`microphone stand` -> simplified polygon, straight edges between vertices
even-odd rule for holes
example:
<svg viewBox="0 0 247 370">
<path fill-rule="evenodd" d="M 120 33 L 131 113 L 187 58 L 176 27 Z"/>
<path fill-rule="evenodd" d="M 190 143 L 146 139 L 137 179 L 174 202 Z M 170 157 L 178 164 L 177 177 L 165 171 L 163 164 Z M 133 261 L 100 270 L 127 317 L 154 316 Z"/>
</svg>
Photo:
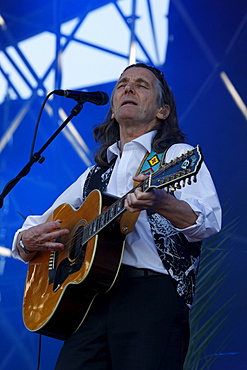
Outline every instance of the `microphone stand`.
<svg viewBox="0 0 247 370">
<path fill-rule="evenodd" d="M 20 180 L 30 172 L 32 166 L 35 162 L 39 162 L 41 164 L 44 162 L 45 158 L 40 156 L 42 153 L 63 129 L 69 122 L 71 119 L 79 114 L 83 107 L 83 103 L 79 102 L 78 103 L 71 111 L 71 113 L 62 124 L 48 140 L 42 147 L 40 150 L 32 155 L 29 161 L 24 167 L 18 174 L 18 175 L 7 183 L 2 192 L 0 195 L 0 208 L 2 208 L 4 199 L 7 195 L 12 189 Z"/>
</svg>

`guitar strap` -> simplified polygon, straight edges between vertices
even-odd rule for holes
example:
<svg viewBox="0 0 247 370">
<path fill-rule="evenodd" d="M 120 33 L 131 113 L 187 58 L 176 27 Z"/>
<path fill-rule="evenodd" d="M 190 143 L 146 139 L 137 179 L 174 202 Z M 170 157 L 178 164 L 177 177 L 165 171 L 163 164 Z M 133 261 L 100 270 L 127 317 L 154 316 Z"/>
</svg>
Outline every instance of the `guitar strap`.
<svg viewBox="0 0 247 370">
<path fill-rule="evenodd" d="M 156 171 L 160 166 L 160 165 L 164 163 L 165 156 L 168 149 L 168 148 L 163 152 L 159 153 L 155 152 L 153 148 L 152 148 L 151 152 L 147 152 L 144 157 L 137 171 L 136 175 L 141 174 L 148 175 Z"/>
</svg>

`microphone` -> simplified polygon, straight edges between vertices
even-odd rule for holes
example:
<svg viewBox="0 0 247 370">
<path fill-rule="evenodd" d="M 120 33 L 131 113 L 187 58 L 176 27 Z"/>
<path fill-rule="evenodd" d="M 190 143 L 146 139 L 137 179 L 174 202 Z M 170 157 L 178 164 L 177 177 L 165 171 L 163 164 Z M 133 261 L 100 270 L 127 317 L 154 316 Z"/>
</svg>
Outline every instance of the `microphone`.
<svg viewBox="0 0 247 370">
<path fill-rule="evenodd" d="M 99 91 L 91 92 L 87 92 L 68 90 L 54 90 L 53 93 L 60 96 L 64 96 L 64 97 L 73 99 L 80 103 L 89 102 L 98 105 L 105 105 L 109 102 L 109 97 L 107 93 Z"/>
</svg>

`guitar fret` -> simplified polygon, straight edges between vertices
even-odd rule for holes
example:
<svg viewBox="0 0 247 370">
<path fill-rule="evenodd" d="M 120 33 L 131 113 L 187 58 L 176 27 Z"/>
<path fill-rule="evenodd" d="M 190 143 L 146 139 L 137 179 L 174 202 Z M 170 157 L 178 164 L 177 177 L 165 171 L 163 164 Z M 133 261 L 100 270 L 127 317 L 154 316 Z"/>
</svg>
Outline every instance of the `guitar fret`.
<svg viewBox="0 0 247 370">
<path fill-rule="evenodd" d="M 142 191 L 145 192 L 147 190 L 148 190 L 149 187 L 147 183 L 144 183 L 142 187 Z"/>
<path fill-rule="evenodd" d="M 87 240 L 88 234 L 88 225 L 84 227 L 83 232 L 82 238 L 81 241 L 81 245 L 84 245 L 86 238 Z"/>
<path fill-rule="evenodd" d="M 105 223 L 107 224 L 109 221 L 109 209 L 107 208 L 105 212 Z"/>
<path fill-rule="evenodd" d="M 123 201 L 122 200 L 118 202 L 117 203 L 116 207 L 117 213 L 118 213 L 123 210 L 123 205 L 122 207 Z"/>
<path fill-rule="evenodd" d="M 90 238 L 91 224 L 90 226 L 88 225 L 87 224 L 86 231 L 85 235 L 83 239 L 85 240 L 83 240 L 84 244 L 83 242 L 84 245 L 87 239 L 88 241 Z"/>
<path fill-rule="evenodd" d="M 100 228 L 100 217 L 99 215 L 96 219 L 96 232 L 98 232 Z"/>
<path fill-rule="evenodd" d="M 87 240 L 89 240 L 91 238 L 92 234 L 92 222 L 88 225 Z"/>
<path fill-rule="evenodd" d="M 113 219 L 115 215 L 114 208 L 112 205 L 110 208 L 110 219 Z"/>
<path fill-rule="evenodd" d="M 95 220 L 92 221 L 91 230 L 91 237 L 93 235 L 95 226 Z"/>
<path fill-rule="evenodd" d="M 127 198 L 122 198 L 119 206 L 121 212 L 122 211 L 124 210 L 124 206 L 125 200 Z"/>
<path fill-rule="evenodd" d="M 100 227 L 103 227 L 105 223 L 105 215 L 104 211 L 101 215 Z"/>
<path fill-rule="evenodd" d="M 97 231 L 97 227 L 96 222 L 97 222 L 97 218 L 93 220 L 92 223 L 92 233 L 95 233 Z"/>
</svg>

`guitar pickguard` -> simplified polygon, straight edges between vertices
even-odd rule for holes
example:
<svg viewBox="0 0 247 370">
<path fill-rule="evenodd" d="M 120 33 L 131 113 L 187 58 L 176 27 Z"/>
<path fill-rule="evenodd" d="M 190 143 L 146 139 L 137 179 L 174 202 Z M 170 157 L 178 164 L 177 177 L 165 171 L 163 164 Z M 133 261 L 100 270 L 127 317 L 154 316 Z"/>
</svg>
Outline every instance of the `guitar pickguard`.
<svg viewBox="0 0 247 370">
<path fill-rule="evenodd" d="M 80 270 L 84 262 L 86 251 L 87 243 L 82 245 L 83 232 L 85 224 L 84 222 L 80 221 L 79 226 L 77 225 L 72 233 L 70 246 L 68 252 L 69 257 L 64 258 L 58 263 L 59 259 L 58 256 L 60 252 L 52 252 L 50 256 L 49 267 L 50 265 L 49 274 L 49 284 L 53 284 L 53 291 L 56 292 L 60 288 L 67 278 L 70 275 Z M 61 242 L 61 238 L 59 238 L 55 241 Z"/>
<path fill-rule="evenodd" d="M 82 266 L 84 260 L 85 254 L 85 250 L 82 250 L 79 256 L 73 261 L 71 261 L 67 258 L 66 258 L 60 262 L 59 266 L 57 268 L 55 273 L 53 287 L 53 291 L 56 292 L 62 285 L 69 275 L 70 275 L 80 270 Z"/>
</svg>

